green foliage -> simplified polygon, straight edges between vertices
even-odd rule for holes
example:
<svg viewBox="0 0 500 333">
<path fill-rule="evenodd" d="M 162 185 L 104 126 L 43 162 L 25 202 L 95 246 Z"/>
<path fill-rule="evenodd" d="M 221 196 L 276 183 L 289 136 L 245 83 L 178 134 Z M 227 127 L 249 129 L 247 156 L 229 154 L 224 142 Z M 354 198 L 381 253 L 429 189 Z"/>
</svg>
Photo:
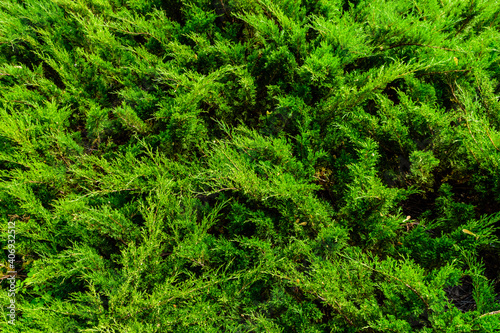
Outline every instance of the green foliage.
<svg viewBox="0 0 500 333">
<path fill-rule="evenodd" d="M 497 1 L 376 0 L 372 1 L 300 0 L 219 1 L 197 0 L 160 1 L 156 0 L 4 0 L 0 5 L 0 218 L 2 293 L 2 331 L 25 332 L 489 332 L 499 331 L 500 287 L 500 164 L 500 6 Z M 8 272 L 12 263 L 16 270 L 16 325 L 8 324 Z M 9 258 L 9 227 L 15 223 L 15 260 Z"/>
<path fill-rule="evenodd" d="M 432 187 L 434 181 L 433 176 L 433 172 L 439 164 L 439 160 L 433 156 L 432 152 L 420 151 L 414 150 L 410 156 L 410 160 L 411 166 L 410 171 L 411 173 L 408 178 L 413 180 L 417 183 L 419 187 Z"/>
</svg>

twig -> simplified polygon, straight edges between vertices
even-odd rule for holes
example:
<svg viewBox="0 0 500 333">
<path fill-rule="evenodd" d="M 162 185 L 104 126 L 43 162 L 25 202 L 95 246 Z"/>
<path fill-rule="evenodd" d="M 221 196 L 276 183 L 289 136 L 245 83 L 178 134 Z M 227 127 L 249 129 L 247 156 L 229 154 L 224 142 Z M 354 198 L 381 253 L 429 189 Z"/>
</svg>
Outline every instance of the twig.
<svg viewBox="0 0 500 333">
<path fill-rule="evenodd" d="M 465 113 L 466 117 L 465 116 L 466 125 L 470 134 L 474 141 L 478 146 L 482 153 L 484 151 L 476 140 L 470 128 L 467 117 L 468 116 L 467 111 L 464 105 L 461 103 L 456 95 L 452 85 L 450 83 L 451 92 L 453 96 L 457 102 L 459 106 L 463 111 Z M 456 85 L 456 81 L 455 79 L 455 83 Z"/>
<path fill-rule="evenodd" d="M 500 314 L 500 310 L 495 311 L 491 312 L 481 315 L 480 318 L 485 316 L 490 315 Z"/>
<path fill-rule="evenodd" d="M 435 46 L 417 43 L 401 43 L 403 44 L 399 44 L 388 47 L 387 49 L 390 49 L 405 46 L 415 46 L 426 47 L 431 48 L 444 50 L 456 52 L 465 52 L 453 49 Z"/>
<path fill-rule="evenodd" d="M 462 70 L 452 70 L 446 71 L 430 72 L 419 74 L 417 75 L 427 75 L 440 74 L 444 74 L 456 72 L 468 72 L 471 70 L 469 69 L 464 69 Z"/>
<path fill-rule="evenodd" d="M 499 150 L 492 139 L 489 134 L 488 127 L 486 127 L 486 134 L 490 140 L 496 150 L 499 151 Z"/>
<path fill-rule="evenodd" d="M 342 309 L 341 305 L 334 299 L 333 302 L 335 303 L 336 307 L 331 304 L 328 300 L 316 292 L 307 290 L 304 288 L 300 288 L 304 291 L 314 295 L 319 299 L 329 305 L 337 311 L 351 326 L 354 326 L 354 323 L 341 311 Z M 290 280 L 288 281 L 293 281 L 293 279 L 289 277 L 269 272 L 267 272 L 267 274 L 283 279 Z"/>
<path fill-rule="evenodd" d="M 429 310 L 429 305 L 422 296 L 418 293 L 416 289 L 415 289 L 407 283 L 398 278 L 394 276 L 376 269 L 369 266 L 364 263 L 351 258 L 350 257 L 345 255 L 341 255 L 353 261 L 358 263 L 363 266 L 375 272 L 377 272 L 398 281 L 403 284 L 408 288 L 416 295 L 419 297 L 426 307 L 427 310 Z"/>
<path fill-rule="evenodd" d="M 339 314 L 352 326 L 354 326 L 354 324 L 341 310 L 341 305 L 335 300 L 333 300 L 335 304 L 336 304 L 338 308 L 336 309 Z M 328 301 L 323 297 L 318 294 L 313 292 L 314 296 L 315 295 L 321 300 L 328 304 Z"/>
</svg>

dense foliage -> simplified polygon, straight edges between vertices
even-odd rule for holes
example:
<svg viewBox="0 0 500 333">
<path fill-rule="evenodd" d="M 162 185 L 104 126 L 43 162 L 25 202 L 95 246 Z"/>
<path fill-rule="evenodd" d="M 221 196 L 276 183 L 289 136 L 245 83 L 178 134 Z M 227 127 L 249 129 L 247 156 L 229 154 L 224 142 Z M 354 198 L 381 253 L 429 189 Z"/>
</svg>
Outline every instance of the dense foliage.
<svg viewBox="0 0 500 333">
<path fill-rule="evenodd" d="M 16 326 L 7 324 L 8 293 L 2 291 L 2 332 L 491 332 L 500 329 L 500 99 L 500 2 L 492 0 L 350 0 L 5 0 L 0 3 L 0 203 L 3 276 L 8 272 L 7 223 L 16 222 Z"/>
</svg>

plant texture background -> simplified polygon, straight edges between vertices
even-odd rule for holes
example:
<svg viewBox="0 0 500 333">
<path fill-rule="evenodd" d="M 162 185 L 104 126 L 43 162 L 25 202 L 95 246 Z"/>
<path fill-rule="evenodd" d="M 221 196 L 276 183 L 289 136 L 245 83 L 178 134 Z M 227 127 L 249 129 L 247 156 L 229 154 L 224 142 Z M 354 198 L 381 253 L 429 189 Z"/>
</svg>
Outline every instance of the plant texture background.
<svg viewBox="0 0 500 333">
<path fill-rule="evenodd" d="M 500 33 L 500 3 L 493 0 L 366 0 L 5 0 L 0 3 L 0 171 L 1 267 L 4 278 L 8 268 L 7 222 L 16 223 L 16 326 L 7 325 L 7 282 L 1 282 L 2 332 L 492 332 L 500 330 Z"/>
</svg>

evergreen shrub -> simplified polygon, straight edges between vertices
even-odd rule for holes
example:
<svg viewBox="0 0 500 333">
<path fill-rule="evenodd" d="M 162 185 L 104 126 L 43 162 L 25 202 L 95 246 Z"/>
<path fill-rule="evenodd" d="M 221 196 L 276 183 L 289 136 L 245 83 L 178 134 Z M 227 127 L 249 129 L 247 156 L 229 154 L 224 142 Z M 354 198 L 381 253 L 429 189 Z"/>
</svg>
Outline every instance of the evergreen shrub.
<svg viewBox="0 0 500 333">
<path fill-rule="evenodd" d="M 5 0 L 0 3 L 0 207 L 2 332 L 500 332 L 500 5 L 499 1 L 309 0 Z M 11 264 L 16 269 L 15 325 L 9 324 L 8 312 Z M 15 224 L 15 259 L 9 259 L 9 225 Z"/>
</svg>

